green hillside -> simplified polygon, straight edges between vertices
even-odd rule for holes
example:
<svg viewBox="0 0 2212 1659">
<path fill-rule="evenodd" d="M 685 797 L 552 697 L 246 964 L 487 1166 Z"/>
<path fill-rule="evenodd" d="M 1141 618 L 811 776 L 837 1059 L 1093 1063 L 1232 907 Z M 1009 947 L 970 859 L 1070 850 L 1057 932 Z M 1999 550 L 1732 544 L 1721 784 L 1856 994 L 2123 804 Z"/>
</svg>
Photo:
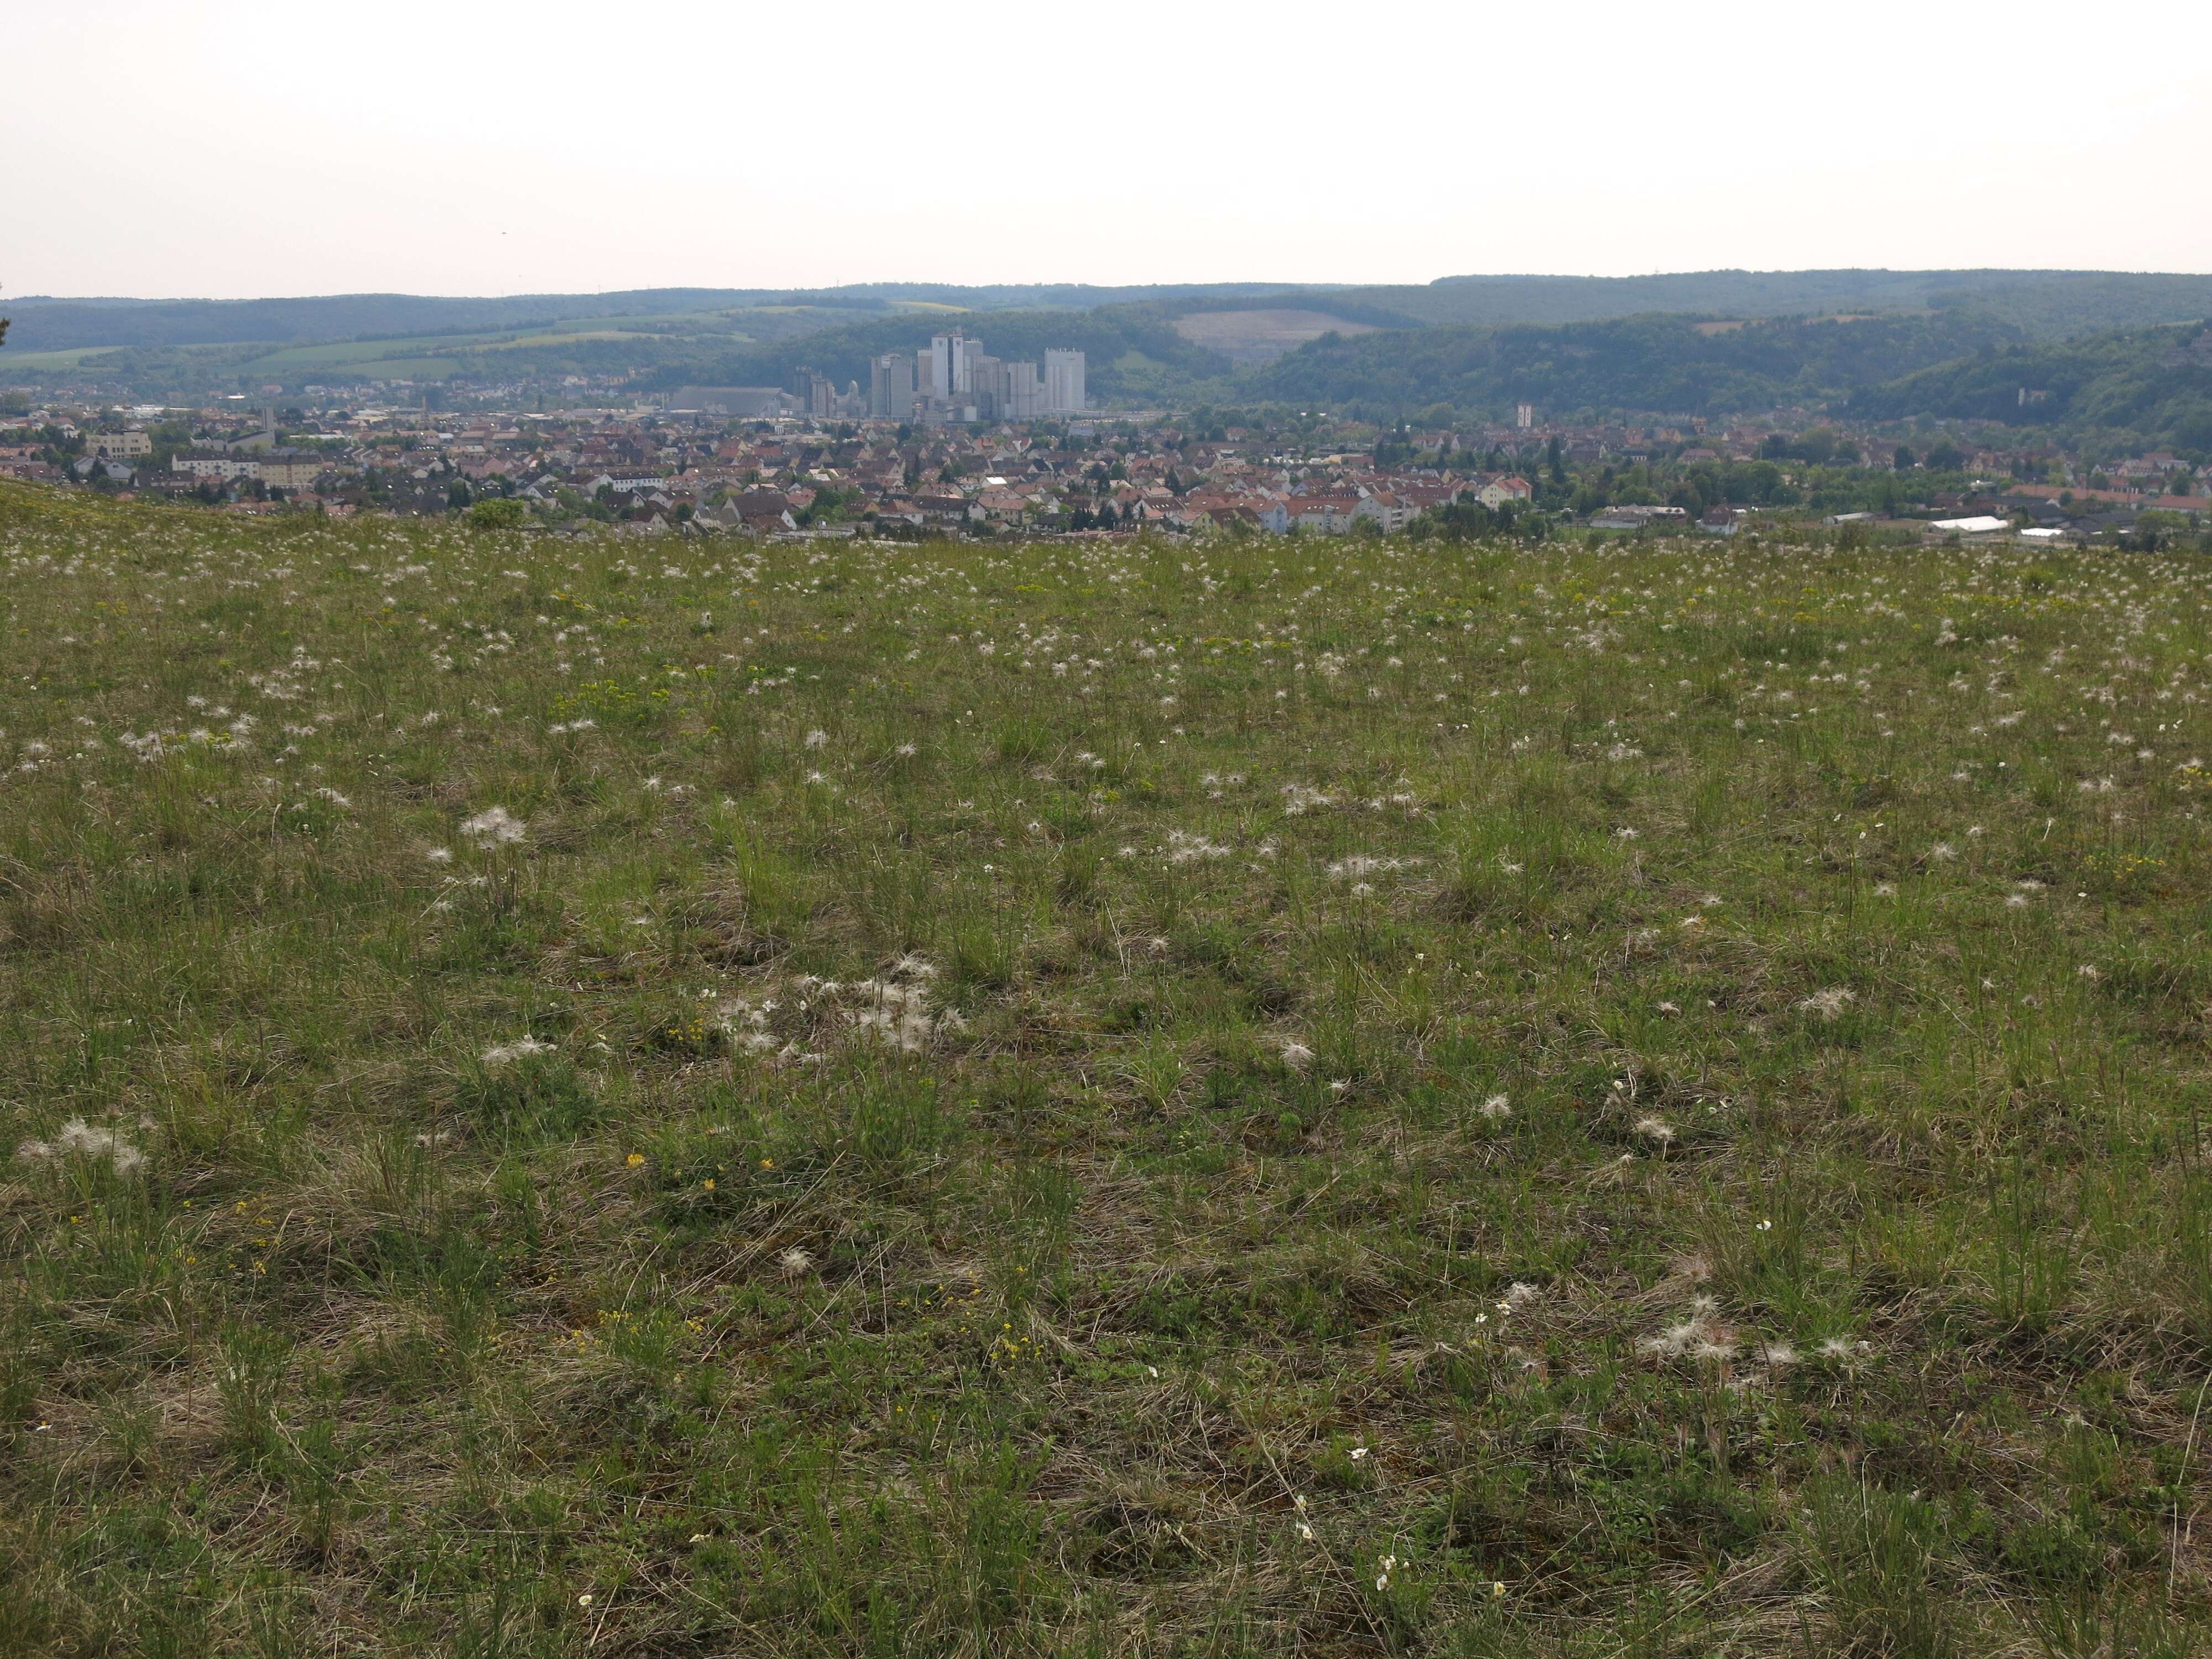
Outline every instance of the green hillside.
<svg viewBox="0 0 2212 1659">
<path fill-rule="evenodd" d="M 2132 434 L 2196 452 L 2212 450 L 2212 331 L 2197 323 L 2054 339 L 2061 283 L 2014 283 L 2014 313 L 2042 308 L 2034 323 L 1950 301 L 1917 310 L 1766 318 L 1653 314 L 1548 325 L 1413 326 L 1376 296 L 1402 304 L 1413 290 L 1178 295 L 1084 308 L 954 311 L 906 295 L 856 295 L 840 306 L 769 304 L 699 312 L 641 308 L 495 329 L 312 342 L 52 349 L 0 353 L 0 384 L 36 385 L 82 377 L 179 399 L 213 388 L 373 380 L 501 382 L 582 374 L 630 380 L 647 392 L 691 384 L 787 385 L 801 368 L 865 386 L 873 356 L 922 350 L 931 332 L 959 326 L 998 356 L 1036 362 L 1048 348 L 1074 347 L 1088 354 L 1091 396 L 1102 407 L 1173 406 L 1226 401 L 1322 408 L 1382 420 L 1447 404 L 1468 417 L 1503 418 L 1524 400 L 1554 419 L 1607 413 L 1716 416 L 1813 407 L 1865 419 L 1979 419 L 2075 433 Z M 1176 331 L 1179 317 L 1292 300 L 1377 331 L 1320 338 L 1263 367 L 1242 368 Z M 2130 287 L 2084 276 L 2070 289 L 2083 304 L 2118 305 Z M 1512 283 L 1440 284 L 1435 292 L 1487 295 Z M 1802 283 L 1766 291 L 1769 298 L 1807 298 Z M 1706 283 L 1705 289 L 1742 299 L 1749 289 Z M 2161 305 L 2186 291 L 2170 284 Z"/>
<path fill-rule="evenodd" d="M 1981 313 L 2045 338 L 2212 316 L 2212 276 L 2057 271 L 1843 270 L 1764 272 L 1727 270 L 1610 278 L 1535 276 L 1453 277 L 1419 289 L 1391 288 L 1347 290 L 1345 299 L 1374 303 L 1423 323 L 1566 323 L 1651 313 L 1682 313 L 1741 318 L 1937 308 Z"/>
<path fill-rule="evenodd" d="M 743 352 L 812 334 L 839 335 L 819 348 L 823 372 L 854 380 L 869 353 L 912 343 L 900 316 L 992 320 L 994 347 L 1025 354 L 1042 329 L 1067 337 L 1071 317 L 1099 319 L 1092 356 L 1102 397 L 1125 402 L 1212 394 L 1226 364 L 1170 342 L 1165 326 L 1191 312 L 1277 307 L 1312 309 L 1383 330 L 1571 325 L 1661 313 L 1737 321 L 1862 314 L 1929 315 L 1964 331 L 1995 325 L 1990 339 L 2057 340 L 2212 316 L 2212 277 L 2184 275 L 2031 271 L 1717 271 L 1621 278 L 1535 276 L 1447 278 L 1430 284 L 1341 288 L 1263 283 L 1103 287 L 1079 284 L 963 286 L 890 282 L 814 290 L 691 289 L 481 298 L 367 295 L 232 301 L 25 299 L 11 302 L 15 333 L 0 364 L 0 384 L 98 386 L 174 397 L 270 380 L 294 388 L 315 378 L 296 373 L 300 352 L 340 347 L 333 359 L 367 364 L 404 358 L 418 374 L 429 359 L 448 377 L 479 382 L 573 374 L 642 377 L 647 384 L 782 378 L 805 354 Z M 1333 380 L 1331 396 L 1388 402 L 1402 394 L 1402 374 L 1360 390 Z M 1764 395 L 1722 360 L 1711 396 Z M 1778 370 L 1758 366 L 1752 377 L 1771 391 Z"/>
<path fill-rule="evenodd" d="M 1923 414 L 2080 430 L 2128 430 L 2197 451 L 2212 450 L 2212 328 L 2192 326 L 2123 333 L 2059 343 L 2014 343 L 1928 368 L 1888 384 L 1864 388 L 1850 398 L 1850 413 L 1871 418 L 1899 418 Z"/>
<path fill-rule="evenodd" d="M 1740 324 L 1653 315 L 1557 326 L 1447 327 L 1327 337 L 1293 351 L 1252 379 L 1251 393 L 1290 403 L 1311 403 L 1385 416 L 1442 402 L 1475 415 L 1499 416 L 1526 399 L 1558 418 L 1581 409 L 1717 414 L 1820 402 L 1838 394 L 2020 337 L 2012 326 L 1973 313 L 1946 311 L 1837 320 L 1771 319 Z"/>
<path fill-rule="evenodd" d="M 34 296 L 12 301 L 17 348 L 38 352 L 99 345 L 147 347 L 376 339 L 422 334 L 526 330 L 570 321 L 647 313 L 674 318 L 772 308 L 827 312 L 842 316 L 887 313 L 917 305 L 984 311 L 1007 308 L 1085 307 L 1103 304 L 1279 292 L 1285 285 L 1272 283 L 1098 288 L 1079 284 L 967 287 L 920 283 L 879 283 L 812 290 L 674 289 L 484 298 L 369 295 L 238 301 L 176 300 L 72 300 Z"/>
</svg>

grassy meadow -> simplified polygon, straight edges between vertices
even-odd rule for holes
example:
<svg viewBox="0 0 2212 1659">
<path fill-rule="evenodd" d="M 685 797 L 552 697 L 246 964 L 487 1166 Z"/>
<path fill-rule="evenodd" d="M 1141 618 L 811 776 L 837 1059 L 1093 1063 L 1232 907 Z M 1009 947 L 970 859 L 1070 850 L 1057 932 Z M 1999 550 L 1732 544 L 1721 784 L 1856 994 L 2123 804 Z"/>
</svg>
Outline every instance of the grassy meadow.
<svg viewBox="0 0 2212 1659">
<path fill-rule="evenodd" d="M 884 546 L 543 538 L 399 521 L 252 523 L 1 488 L 0 517 L 0 1649 L 37 1655 L 2176 1655 L 2212 1631 L 2212 1186 L 2205 1149 L 2212 566 L 2185 558 L 1759 541 L 1534 548 L 1370 540 Z"/>
</svg>

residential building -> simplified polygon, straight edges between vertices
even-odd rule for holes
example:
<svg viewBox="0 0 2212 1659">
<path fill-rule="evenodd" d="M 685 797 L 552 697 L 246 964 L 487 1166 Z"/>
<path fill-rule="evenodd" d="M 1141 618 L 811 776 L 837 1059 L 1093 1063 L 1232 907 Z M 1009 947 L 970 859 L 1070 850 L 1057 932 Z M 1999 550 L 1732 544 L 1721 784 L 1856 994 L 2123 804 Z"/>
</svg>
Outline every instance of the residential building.
<svg viewBox="0 0 2212 1659">
<path fill-rule="evenodd" d="M 1010 421 L 1033 420 L 1044 412 L 1044 395 L 1036 365 L 1025 361 L 1006 363 L 1006 405 L 1001 418 Z"/>
<path fill-rule="evenodd" d="M 170 464 L 172 471 L 199 478 L 226 481 L 254 476 L 258 469 L 255 462 L 239 455 L 195 450 L 179 452 L 173 455 Z"/>
<path fill-rule="evenodd" d="M 82 434 L 87 454 L 107 459 L 120 459 L 149 455 L 152 447 L 150 435 L 141 428 L 118 433 L 88 432 Z"/>
<path fill-rule="evenodd" d="M 947 402 L 962 402 L 971 392 L 974 362 L 981 356 L 981 341 L 966 337 L 963 331 L 957 330 L 932 337 L 930 355 L 932 396 Z"/>
<path fill-rule="evenodd" d="M 311 489 L 319 477 L 331 469 L 329 460 L 320 454 L 301 451 L 277 451 L 264 455 L 255 464 L 255 475 L 265 485 L 294 489 Z"/>
<path fill-rule="evenodd" d="M 1044 354 L 1044 405 L 1042 412 L 1048 415 L 1079 414 L 1086 409 L 1085 356 L 1080 349 L 1047 349 Z"/>
<path fill-rule="evenodd" d="M 286 489 L 306 489 L 332 466 L 330 458 L 312 451 L 285 449 L 255 454 L 233 451 L 213 453 L 204 450 L 183 451 L 172 457 L 171 472 L 198 478 L 228 482 L 243 478 Z"/>
<path fill-rule="evenodd" d="M 902 420 L 911 413 L 916 393 L 915 361 L 902 354 L 893 353 L 877 357 L 872 363 L 868 408 L 869 416 L 878 419 Z"/>
</svg>

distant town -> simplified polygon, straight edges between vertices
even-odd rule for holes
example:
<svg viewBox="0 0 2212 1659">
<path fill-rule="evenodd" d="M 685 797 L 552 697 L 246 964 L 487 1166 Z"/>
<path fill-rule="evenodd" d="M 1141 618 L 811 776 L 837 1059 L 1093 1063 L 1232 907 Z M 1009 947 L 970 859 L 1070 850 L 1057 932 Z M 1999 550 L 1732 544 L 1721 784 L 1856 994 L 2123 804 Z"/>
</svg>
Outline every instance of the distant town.
<svg viewBox="0 0 2212 1659">
<path fill-rule="evenodd" d="M 228 400 L 198 408 L 52 404 L 0 416 L 0 477 L 115 495 L 173 498 L 234 514 L 471 514 L 475 522 L 552 532 L 788 538 L 1415 533 L 1511 530 L 1535 538 L 1569 526 L 1623 534 L 1668 531 L 1727 536 L 1758 524 L 1806 520 L 1950 538 L 2154 544 L 2212 526 L 2212 485 L 2171 450 L 2088 458 L 1988 422 L 1840 424 L 1808 410 L 1722 422 L 1683 415 L 1642 425 L 1559 422 L 1524 403 L 1508 422 L 1367 423 L 1296 410 L 1099 411 L 1087 408 L 1084 352 L 1048 349 L 1039 363 L 989 356 L 981 340 L 955 329 L 872 361 L 867 386 L 802 369 L 784 386 L 693 386 L 604 405 L 541 409 Z"/>
</svg>

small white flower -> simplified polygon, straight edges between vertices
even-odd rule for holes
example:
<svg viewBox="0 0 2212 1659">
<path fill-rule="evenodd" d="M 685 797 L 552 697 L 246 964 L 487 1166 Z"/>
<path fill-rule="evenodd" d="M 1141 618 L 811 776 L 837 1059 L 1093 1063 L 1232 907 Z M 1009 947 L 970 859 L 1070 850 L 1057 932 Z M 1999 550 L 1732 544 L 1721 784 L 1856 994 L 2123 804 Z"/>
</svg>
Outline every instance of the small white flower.
<svg viewBox="0 0 2212 1659">
<path fill-rule="evenodd" d="M 520 842 L 526 835 L 527 825 L 524 821 L 515 818 L 503 806 L 495 805 L 462 822 L 459 830 L 463 836 L 481 847 L 505 845 Z"/>
<path fill-rule="evenodd" d="M 554 1044 L 526 1036 L 514 1042 L 492 1046 L 483 1051 L 481 1058 L 483 1064 L 495 1068 L 508 1064 L 516 1060 L 554 1052 Z"/>
<path fill-rule="evenodd" d="M 1855 993 L 1845 988 L 1827 988 L 1814 994 L 1795 1005 L 1798 1011 L 1808 1013 L 1822 1023 L 1832 1023 L 1841 1016 L 1847 1006 L 1856 1000 Z"/>
</svg>

